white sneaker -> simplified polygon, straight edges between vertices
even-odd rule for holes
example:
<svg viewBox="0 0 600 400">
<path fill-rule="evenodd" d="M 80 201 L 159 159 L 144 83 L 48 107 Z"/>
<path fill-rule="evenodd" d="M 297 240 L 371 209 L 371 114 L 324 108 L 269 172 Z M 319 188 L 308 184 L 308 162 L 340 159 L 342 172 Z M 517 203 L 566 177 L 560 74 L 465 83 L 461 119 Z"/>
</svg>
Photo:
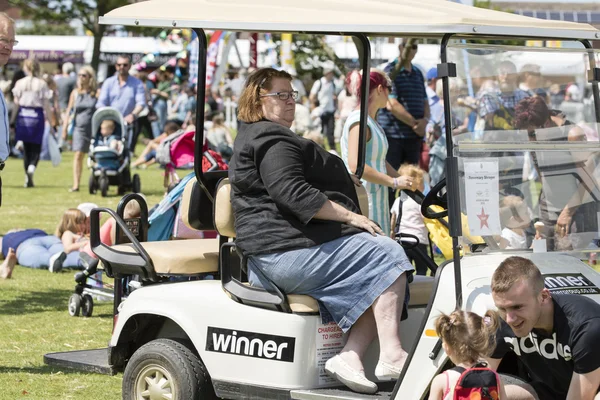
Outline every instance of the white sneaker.
<svg viewBox="0 0 600 400">
<path fill-rule="evenodd" d="M 29 165 L 26 172 L 25 181 L 24 187 L 34 187 L 33 178 L 34 173 L 36 168 L 34 165 Z"/>
<path fill-rule="evenodd" d="M 63 264 L 67 256 L 68 255 L 64 252 L 60 252 L 51 256 L 49 260 L 49 272 L 53 273 L 57 273 L 61 271 L 63 267 Z"/>
</svg>

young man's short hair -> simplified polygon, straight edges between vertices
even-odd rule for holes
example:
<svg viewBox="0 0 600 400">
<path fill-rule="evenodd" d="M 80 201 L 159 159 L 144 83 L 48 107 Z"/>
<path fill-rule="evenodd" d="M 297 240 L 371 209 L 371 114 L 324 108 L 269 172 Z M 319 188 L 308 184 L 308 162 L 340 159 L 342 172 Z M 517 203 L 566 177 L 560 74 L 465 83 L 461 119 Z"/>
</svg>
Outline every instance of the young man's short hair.
<svg viewBox="0 0 600 400">
<path fill-rule="evenodd" d="M 505 293 L 509 291 L 514 284 L 520 281 L 528 281 L 535 294 L 539 293 L 544 287 L 544 280 L 537 266 L 530 260 L 523 257 L 514 256 L 508 258 L 501 263 L 492 276 L 491 288 L 493 293 Z"/>
</svg>

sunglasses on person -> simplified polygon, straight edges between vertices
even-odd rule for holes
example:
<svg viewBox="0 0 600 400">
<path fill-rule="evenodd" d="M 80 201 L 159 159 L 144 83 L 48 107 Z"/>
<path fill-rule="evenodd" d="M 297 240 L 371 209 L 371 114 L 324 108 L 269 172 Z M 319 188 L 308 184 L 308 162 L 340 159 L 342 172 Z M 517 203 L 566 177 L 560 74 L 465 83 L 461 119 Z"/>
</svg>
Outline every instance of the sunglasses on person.
<svg viewBox="0 0 600 400">
<path fill-rule="evenodd" d="M 265 94 L 260 96 L 261 97 L 277 97 L 281 100 L 283 101 L 287 101 L 290 97 L 295 100 L 299 99 L 298 98 L 298 91 L 293 91 L 289 92 L 277 92 Z"/>
<path fill-rule="evenodd" d="M 116 65 L 116 67 L 125 67 L 129 66 L 129 63 L 118 63 L 114 65 Z"/>
<path fill-rule="evenodd" d="M 78 74 L 79 77 L 83 78 L 87 78 L 90 76 L 86 74 Z"/>
</svg>

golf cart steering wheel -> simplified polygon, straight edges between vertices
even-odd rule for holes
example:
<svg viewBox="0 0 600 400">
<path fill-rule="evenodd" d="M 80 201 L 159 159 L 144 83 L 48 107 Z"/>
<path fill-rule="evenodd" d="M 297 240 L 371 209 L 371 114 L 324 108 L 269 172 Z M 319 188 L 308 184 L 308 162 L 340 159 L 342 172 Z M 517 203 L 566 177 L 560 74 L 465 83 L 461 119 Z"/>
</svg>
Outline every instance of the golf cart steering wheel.
<svg viewBox="0 0 600 400">
<path fill-rule="evenodd" d="M 446 188 L 446 179 L 444 178 L 439 182 L 430 190 L 421 203 L 421 212 L 424 217 L 430 219 L 439 219 L 448 216 L 448 208 L 447 195 L 446 193 L 440 194 L 443 189 Z M 442 207 L 444 211 L 436 212 L 432 211 L 429 207 L 435 205 Z"/>
</svg>

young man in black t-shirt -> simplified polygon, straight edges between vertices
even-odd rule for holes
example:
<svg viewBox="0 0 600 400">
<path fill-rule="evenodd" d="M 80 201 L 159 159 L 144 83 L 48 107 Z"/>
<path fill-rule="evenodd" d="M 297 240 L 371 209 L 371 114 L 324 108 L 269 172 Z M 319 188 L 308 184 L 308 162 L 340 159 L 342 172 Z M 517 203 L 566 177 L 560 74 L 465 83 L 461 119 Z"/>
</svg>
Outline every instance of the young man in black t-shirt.
<svg viewBox="0 0 600 400">
<path fill-rule="evenodd" d="M 503 320 L 501 326 L 496 335 L 497 346 L 490 362 L 490 367 L 497 368 L 505 354 L 512 351 L 517 355 L 526 368 L 530 378 L 530 383 L 541 400 L 599 400 L 600 376 L 600 305 L 589 298 L 579 295 L 561 295 L 551 294 L 544 286 L 544 280 L 538 268 L 528 259 L 520 257 L 511 257 L 503 261 L 493 275 L 491 287 L 493 299 Z M 507 385 L 507 395 L 511 399 L 510 388 Z"/>
</svg>

